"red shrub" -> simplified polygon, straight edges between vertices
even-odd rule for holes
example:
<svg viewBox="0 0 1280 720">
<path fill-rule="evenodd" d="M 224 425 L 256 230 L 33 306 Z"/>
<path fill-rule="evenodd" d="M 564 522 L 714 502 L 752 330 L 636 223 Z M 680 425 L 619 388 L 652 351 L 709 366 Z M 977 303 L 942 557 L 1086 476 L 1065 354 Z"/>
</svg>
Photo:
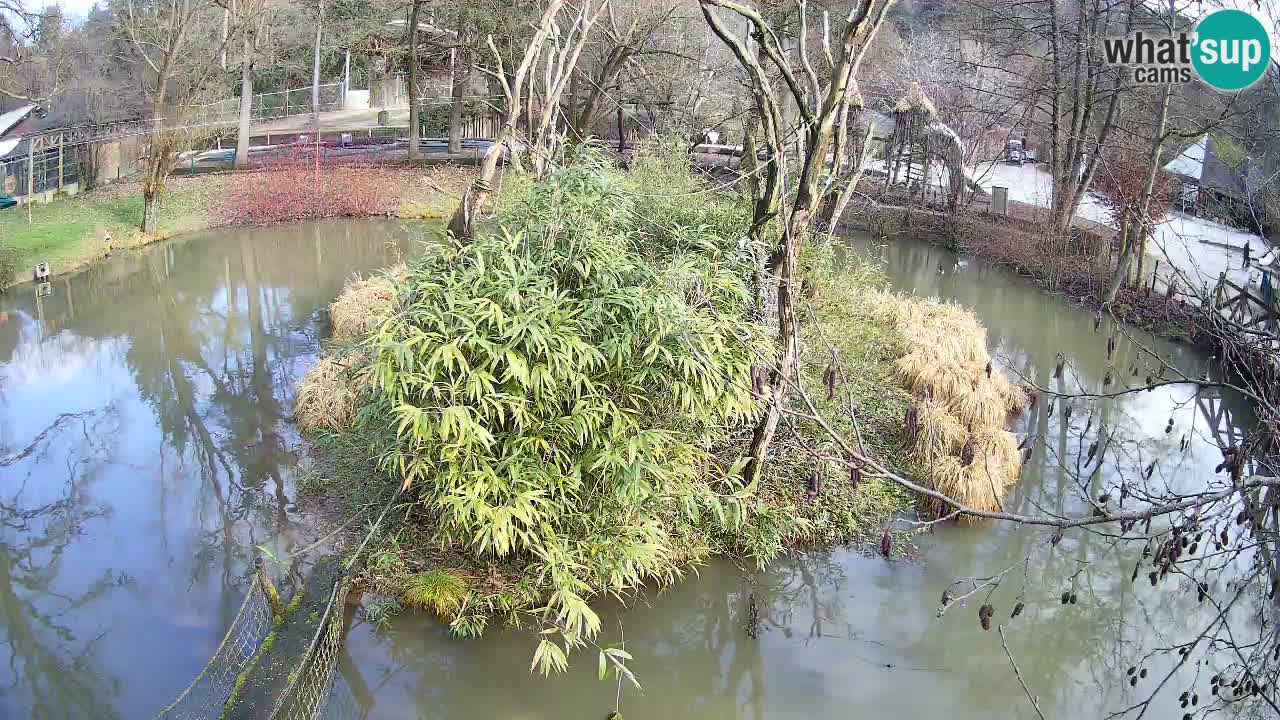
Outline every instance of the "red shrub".
<svg viewBox="0 0 1280 720">
<path fill-rule="evenodd" d="M 341 161 L 325 158 L 323 148 L 318 170 L 312 148 L 300 148 L 286 154 L 275 156 L 259 168 L 237 174 L 230 183 L 230 188 L 220 200 L 218 211 L 223 221 L 229 224 L 268 224 L 315 218 L 340 217 L 364 217 L 394 214 L 398 209 L 405 184 L 405 172 L 392 167 L 364 162 Z"/>
</svg>

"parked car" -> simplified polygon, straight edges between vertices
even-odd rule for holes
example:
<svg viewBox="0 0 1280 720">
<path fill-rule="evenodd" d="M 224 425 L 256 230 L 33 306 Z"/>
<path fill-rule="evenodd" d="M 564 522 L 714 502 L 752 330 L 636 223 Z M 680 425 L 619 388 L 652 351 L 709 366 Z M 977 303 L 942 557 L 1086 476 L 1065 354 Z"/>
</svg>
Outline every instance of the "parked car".
<svg viewBox="0 0 1280 720">
<path fill-rule="evenodd" d="M 14 207 L 18 204 L 14 198 L 4 195 L 0 195 L 0 209 L 4 209 Z"/>
<path fill-rule="evenodd" d="M 1022 140 L 1008 140 L 1006 150 L 1006 161 L 1011 164 L 1022 165 L 1027 159 Z"/>
</svg>

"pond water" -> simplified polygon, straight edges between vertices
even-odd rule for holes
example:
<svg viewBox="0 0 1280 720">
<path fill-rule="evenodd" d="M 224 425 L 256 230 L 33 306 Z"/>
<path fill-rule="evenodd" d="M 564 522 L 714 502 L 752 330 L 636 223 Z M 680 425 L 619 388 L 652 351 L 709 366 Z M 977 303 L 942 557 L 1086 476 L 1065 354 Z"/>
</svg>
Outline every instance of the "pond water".
<svg viewBox="0 0 1280 720">
<path fill-rule="evenodd" d="M 47 297 L 24 285 L 0 300 L 0 717 L 144 719 L 168 703 L 204 665 L 239 604 L 255 544 L 280 552 L 310 540 L 312 521 L 294 503 L 300 440 L 290 420 L 294 383 L 314 358 L 325 330 L 324 308 L 351 273 L 387 265 L 412 248 L 422 227 L 361 220 L 206 233 L 116 258 L 90 271 L 54 282 Z M 939 594 L 953 580 L 1012 569 L 992 600 L 1024 679 L 1050 717 L 1098 717 L 1135 700 L 1123 673 L 1139 654 L 1198 621 L 1194 594 L 1129 584 L 1132 561 L 1098 534 L 1074 533 L 1053 549 L 1046 533 L 1007 526 L 944 527 L 919 538 L 918 561 L 886 561 L 847 548 L 787 558 L 760 572 L 714 561 L 679 585 L 622 608 L 604 605 L 605 640 L 625 639 L 644 692 L 623 688 L 620 707 L 628 718 L 1035 717 L 996 634 L 978 628 L 975 602 L 935 618 Z M 377 631 L 356 614 L 339 667 L 332 718 L 602 718 L 615 707 L 615 684 L 597 680 L 594 656 L 581 656 L 563 676 L 545 679 L 528 672 L 534 639 L 528 631 L 492 632 L 480 640 L 457 640 L 431 618 L 406 614 Z M 1105 333 L 1094 334 L 1092 316 L 1003 271 L 958 261 L 943 249 L 904 240 L 878 249 L 861 237 L 850 241 L 853 251 L 883 261 L 895 289 L 954 300 L 973 308 L 988 326 L 992 351 L 1013 371 L 1048 386 L 1056 352 L 1070 358 L 1069 380 L 1097 388 L 1108 366 Z M 1195 398 L 1186 390 L 1161 388 L 1095 405 L 1093 433 L 1101 421 L 1131 440 L 1107 472 L 1130 472 L 1157 456 L 1171 481 L 1217 465 L 1223 433 L 1250 423 L 1248 408 L 1236 398 Z M 1079 438 L 1092 409 L 1081 404 L 1068 423 L 1061 411 L 1048 419 L 1043 403 L 1015 427 L 1043 438 L 1007 506 L 1010 510 L 1072 510 L 1072 465 L 1089 443 Z M 1134 338 L 1191 373 L 1203 362 L 1193 351 L 1138 334 Z M 1137 350 L 1122 338 L 1114 362 L 1125 377 Z M 754 599 L 762 622 L 757 639 L 746 634 L 748 607 Z M 1175 692 L 1152 707 L 1165 717 L 1177 707 Z M 1012 622 L 1007 613 L 1020 596 L 1028 609 Z M 1078 605 L 1059 604 L 1064 589 L 1078 593 Z"/>
</svg>

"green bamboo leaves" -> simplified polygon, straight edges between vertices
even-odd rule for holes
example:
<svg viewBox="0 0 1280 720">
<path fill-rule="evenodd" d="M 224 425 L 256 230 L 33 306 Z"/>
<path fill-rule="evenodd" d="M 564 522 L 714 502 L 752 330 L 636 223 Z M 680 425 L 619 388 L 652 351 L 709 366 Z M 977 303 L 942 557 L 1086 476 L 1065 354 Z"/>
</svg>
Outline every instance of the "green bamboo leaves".
<svg viewBox="0 0 1280 720">
<path fill-rule="evenodd" d="M 722 528 L 740 523 L 753 490 L 734 480 L 741 467 L 711 455 L 759 411 L 749 389 L 752 360 L 767 341 L 766 331 L 747 320 L 746 268 L 734 266 L 713 248 L 730 247 L 741 228 L 719 226 L 718 205 L 701 201 L 710 219 L 673 231 L 662 224 L 655 198 L 628 193 L 620 174 L 588 161 L 557 173 L 516 200 L 505 199 L 498 226 L 466 245 L 448 246 L 418 262 L 396 291 L 398 310 L 365 341 L 374 391 L 360 416 L 366 430 L 380 438 L 380 464 L 421 496 L 443 541 L 464 545 L 475 555 L 527 560 L 549 599 L 542 618 L 563 636 L 560 644 L 544 636 L 532 664 L 545 673 L 564 669 L 567 651 L 600 630 L 586 599 L 601 592 L 617 593 L 651 579 L 671 579 L 678 571 L 676 539 L 693 517 L 711 518 Z M 681 207 L 678 214 L 693 219 L 699 210 Z"/>
</svg>

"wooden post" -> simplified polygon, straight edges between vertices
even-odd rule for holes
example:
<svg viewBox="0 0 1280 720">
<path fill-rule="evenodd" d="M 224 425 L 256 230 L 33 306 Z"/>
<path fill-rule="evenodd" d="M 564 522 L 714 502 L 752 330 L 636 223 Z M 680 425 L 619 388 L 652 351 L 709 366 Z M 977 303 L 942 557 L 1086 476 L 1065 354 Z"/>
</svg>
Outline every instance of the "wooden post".
<svg viewBox="0 0 1280 720">
<path fill-rule="evenodd" d="M 618 135 L 618 151 L 620 154 L 624 153 L 626 148 L 625 139 L 624 116 L 624 109 L 620 103 L 617 108 L 616 119 Z"/>
<path fill-rule="evenodd" d="M 32 210 L 31 205 L 34 199 L 34 139 L 28 139 L 27 185 L 27 209 L 28 223 L 32 224 Z"/>
<path fill-rule="evenodd" d="M 258 557 L 254 561 L 255 570 L 263 591 L 271 607 L 273 615 L 276 621 L 284 620 L 285 607 L 278 590 L 266 571 L 262 558 Z"/>
<path fill-rule="evenodd" d="M 64 146 L 59 142 L 58 151 L 58 188 L 59 192 L 62 192 L 64 188 Z"/>
</svg>

